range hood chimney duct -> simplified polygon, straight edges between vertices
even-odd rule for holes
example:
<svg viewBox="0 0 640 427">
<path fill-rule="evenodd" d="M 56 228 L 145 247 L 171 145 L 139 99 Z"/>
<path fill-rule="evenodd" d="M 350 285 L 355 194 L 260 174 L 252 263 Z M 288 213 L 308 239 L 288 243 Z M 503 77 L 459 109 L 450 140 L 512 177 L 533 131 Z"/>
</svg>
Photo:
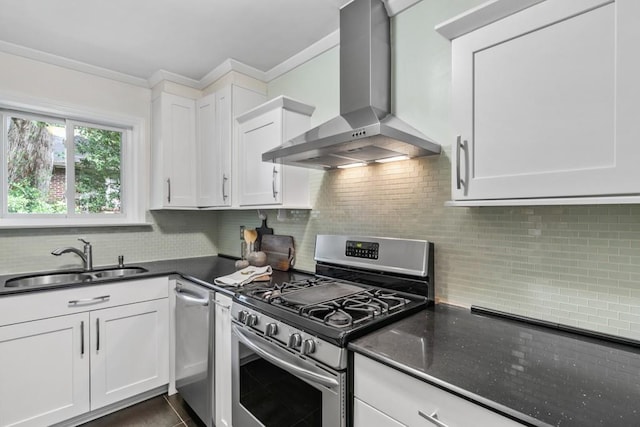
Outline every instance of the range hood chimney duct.
<svg viewBox="0 0 640 427">
<path fill-rule="evenodd" d="M 340 116 L 333 119 L 263 154 L 262 161 L 281 161 L 286 164 L 313 168 L 330 169 L 355 163 L 365 163 L 400 156 L 416 157 L 439 154 L 441 147 L 417 130 L 391 114 L 391 71 L 390 20 L 382 0 L 354 0 L 340 10 Z"/>
</svg>

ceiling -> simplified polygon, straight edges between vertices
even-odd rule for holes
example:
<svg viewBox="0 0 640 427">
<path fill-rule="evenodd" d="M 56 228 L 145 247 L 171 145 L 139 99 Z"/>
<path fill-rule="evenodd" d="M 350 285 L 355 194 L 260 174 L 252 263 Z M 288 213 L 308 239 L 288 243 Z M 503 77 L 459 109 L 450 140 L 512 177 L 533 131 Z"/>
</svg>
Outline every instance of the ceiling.
<svg viewBox="0 0 640 427">
<path fill-rule="evenodd" d="M 157 71 L 164 70 L 198 81 L 226 60 L 230 58 L 265 72 L 335 31 L 339 28 L 339 8 L 349 0 L 55 0 L 0 0 L 0 50 L 11 52 L 33 50 L 147 80 Z"/>
</svg>

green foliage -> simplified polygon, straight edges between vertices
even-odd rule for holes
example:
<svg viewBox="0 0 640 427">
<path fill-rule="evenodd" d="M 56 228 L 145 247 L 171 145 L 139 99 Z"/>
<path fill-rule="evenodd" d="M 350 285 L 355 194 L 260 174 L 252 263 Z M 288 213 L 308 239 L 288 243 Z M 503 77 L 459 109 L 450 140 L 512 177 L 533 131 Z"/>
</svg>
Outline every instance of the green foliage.
<svg viewBox="0 0 640 427">
<path fill-rule="evenodd" d="M 13 213 L 66 213 L 66 202 L 62 200 L 51 200 L 51 181 L 53 170 L 54 149 L 48 127 L 55 126 L 64 126 L 26 119 L 12 118 L 8 133 L 9 140 L 7 164 L 8 168 L 8 212 Z M 121 162 L 122 132 L 77 126 L 74 130 L 75 160 L 74 166 L 75 178 L 75 213 L 99 213 L 120 212 L 121 194 Z"/>
<path fill-rule="evenodd" d="M 121 145 L 122 133 L 118 131 L 113 131 L 84 127 L 75 128 L 79 134 L 75 139 L 76 155 L 75 177 L 76 193 L 76 212 L 83 213 L 119 212 L 121 195 Z"/>
<path fill-rule="evenodd" d="M 45 214 L 66 213 L 66 204 L 62 201 L 55 201 L 51 202 L 43 198 L 40 191 L 29 183 L 23 182 L 14 183 L 10 186 L 8 196 L 8 213 L 40 213 Z"/>
</svg>

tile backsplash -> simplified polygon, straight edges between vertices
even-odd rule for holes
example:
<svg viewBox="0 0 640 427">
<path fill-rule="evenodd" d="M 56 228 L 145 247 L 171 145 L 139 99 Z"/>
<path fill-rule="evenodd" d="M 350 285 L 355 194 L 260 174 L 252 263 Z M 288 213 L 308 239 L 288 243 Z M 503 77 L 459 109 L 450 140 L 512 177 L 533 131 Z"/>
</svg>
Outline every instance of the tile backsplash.
<svg viewBox="0 0 640 427">
<path fill-rule="evenodd" d="M 43 271 L 64 268 L 76 268 L 82 265 L 80 258 L 72 253 L 59 256 L 49 255 L 54 248 L 70 246 L 82 249 L 82 243 L 77 241 L 80 236 L 91 242 L 93 249 L 93 263 L 95 267 L 117 264 L 118 255 L 124 255 L 125 264 L 146 261 L 203 256 L 209 256 L 217 253 L 216 240 L 216 212 L 166 211 L 147 212 L 147 220 L 152 225 L 144 227 L 67 228 L 31 229 L 0 229 L 0 275 L 26 272 Z"/>
<path fill-rule="evenodd" d="M 459 208 L 443 206 L 450 197 L 450 165 L 448 152 L 440 156 L 346 170 L 324 172 L 310 171 L 315 208 L 311 211 L 287 211 L 288 217 L 278 222 L 277 211 L 267 211 L 269 224 L 277 234 L 294 235 L 297 255 L 296 268 L 310 271 L 314 269 L 313 253 L 316 234 L 348 234 L 425 239 L 435 242 L 435 290 L 437 300 L 461 306 L 476 305 L 568 325 L 640 340 L 640 205 L 578 206 L 494 207 Z M 260 222 L 256 211 L 219 212 L 218 248 L 221 253 L 238 255 L 240 246 L 238 226 L 258 227 Z"/>
</svg>

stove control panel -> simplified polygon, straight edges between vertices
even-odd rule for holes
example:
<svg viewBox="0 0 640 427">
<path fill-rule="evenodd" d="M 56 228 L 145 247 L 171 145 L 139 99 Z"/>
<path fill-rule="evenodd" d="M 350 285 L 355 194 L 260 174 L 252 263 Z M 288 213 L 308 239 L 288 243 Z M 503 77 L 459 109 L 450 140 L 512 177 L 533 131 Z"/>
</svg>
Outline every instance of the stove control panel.
<svg viewBox="0 0 640 427">
<path fill-rule="evenodd" d="M 303 357 L 313 359 L 335 369 L 344 370 L 347 364 L 347 350 L 317 337 L 296 327 L 275 319 L 264 313 L 234 302 L 231 308 L 231 316 L 234 324 L 239 327 L 247 329 L 269 341 Z"/>
<path fill-rule="evenodd" d="M 347 257 L 351 257 L 371 259 L 378 260 L 379 243 L 374 242 L 370 242 L 347 240 L 346 245 L 345 254 Z"/>
</svg>

